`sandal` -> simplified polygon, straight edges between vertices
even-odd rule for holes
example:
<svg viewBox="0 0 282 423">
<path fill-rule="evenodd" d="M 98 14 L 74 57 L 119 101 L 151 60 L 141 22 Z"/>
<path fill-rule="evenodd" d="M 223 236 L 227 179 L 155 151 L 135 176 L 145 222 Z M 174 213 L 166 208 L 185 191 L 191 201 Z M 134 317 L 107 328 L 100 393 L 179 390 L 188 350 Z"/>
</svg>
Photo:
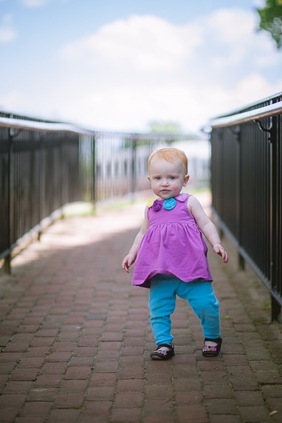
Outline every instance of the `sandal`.
<svg viewBox="0 0 282 423">
<path fill-rule="evenodd" d="M 203 356 L 208 357 L 213 357 L 217 356 L 220 352 L 222 341 L 222 340 L 220 337 L 215 339 L 205 338 L 204 345 L 202 352 Z"/>
<path fill-rule="evenodd" d="M 157 349 L 150 354 L 151 359 L 156 360 L 167 360 L 171 359 L 174 355 L 174 346 L 171 344 L 162 344 L 157 346 Z"/>
</svg>

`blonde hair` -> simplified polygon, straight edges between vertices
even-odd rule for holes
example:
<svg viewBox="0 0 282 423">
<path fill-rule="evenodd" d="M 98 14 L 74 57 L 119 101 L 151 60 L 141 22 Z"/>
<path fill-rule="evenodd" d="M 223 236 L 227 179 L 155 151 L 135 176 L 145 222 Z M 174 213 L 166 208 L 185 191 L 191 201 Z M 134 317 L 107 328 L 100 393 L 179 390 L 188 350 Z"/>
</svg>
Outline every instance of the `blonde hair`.
<svg viewBox="0 0 282 423">
<path fill-rule="evenodd" d="M 171 163 L 177 160 L 180 160 L 184 166 L 185 174 L 188 174 L 188 160 L 186 155 L 182 150 L 175 148 L 169 147 L 171 148 L 162 148 L 154 152 L 149 156 L 148 161 L 148 168 L 150 168 L 150 165 L 153 159 L 156 158 L 163 159 Z"/>
</svg>

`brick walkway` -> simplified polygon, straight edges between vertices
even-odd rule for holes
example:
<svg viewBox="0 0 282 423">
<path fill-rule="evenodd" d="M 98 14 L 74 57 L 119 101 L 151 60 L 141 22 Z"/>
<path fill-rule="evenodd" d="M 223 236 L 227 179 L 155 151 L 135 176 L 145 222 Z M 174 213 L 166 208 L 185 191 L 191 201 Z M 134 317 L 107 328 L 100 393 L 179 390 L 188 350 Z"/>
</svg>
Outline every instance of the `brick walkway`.
<svg viewBox="0 0 282 423">
<path fill-rule="evenodd" d="M 169 362 L 152 362 L 148 356 L 154 345 L 148 318 L 146 289 L 131 287 L 130 278 L 121 268 L 121 260 L 131 244 L 143 215 L 143 206 L 135 205 L 93 217 L 73 217 L 56 223 L 44 234 L 40 243 L 34 243 L 13 260 L 13 276 L 0 278 L 1 349 L 0 360 L 0 423 L 194 423 L 282 422 L 282 380 L 281 373 L 282 355 L 281 324 L 269 324 L 269 295 L 251 271 L 237 272 L 236 255 L 226 240 L 225 245 L 231 255 L 230 263 L 224 266 L 216 255 L 210 253 L 210 261 L 215 280 L 215 289 L 221 303 L 223 347 L 221 356 L 214 359 L 202 358 L 202 333 L 197 319 L 182 300 L 178 300 L 173 322 L 176 356 Z"/>
</svg>

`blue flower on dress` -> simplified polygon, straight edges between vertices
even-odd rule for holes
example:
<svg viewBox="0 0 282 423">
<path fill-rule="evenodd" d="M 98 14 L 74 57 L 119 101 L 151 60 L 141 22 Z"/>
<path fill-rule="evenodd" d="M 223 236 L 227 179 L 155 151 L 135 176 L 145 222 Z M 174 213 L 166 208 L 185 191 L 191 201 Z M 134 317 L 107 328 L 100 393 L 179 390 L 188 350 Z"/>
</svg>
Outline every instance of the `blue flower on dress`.
<svg viewBox="0 0 282 423">
<path fill-rule="evenodd" d="M 170 198 L 165 200 L 164 200 L 163 204 L 163 208 L 167 210 L 171 210 L 174 209 L 177 203 L 178 202 L 174 199 L 176 198 Z"/>
<path fill-rule="evenodd" d="M 160 211 L 162 207 L 162 203 L 161 200 L 155 200 L 152 206 L 152 209 L 157 212 L 158 211 Z"/>
</svg>

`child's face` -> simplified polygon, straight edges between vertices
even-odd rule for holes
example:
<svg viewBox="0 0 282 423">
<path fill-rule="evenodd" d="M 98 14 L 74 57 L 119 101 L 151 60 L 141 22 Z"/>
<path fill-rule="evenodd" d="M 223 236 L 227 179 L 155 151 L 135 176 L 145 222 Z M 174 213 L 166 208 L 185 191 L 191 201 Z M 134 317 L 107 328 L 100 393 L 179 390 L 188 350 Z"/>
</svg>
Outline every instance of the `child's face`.
<svg viewBox="0 0 282 423">
<path fill-rule="evenodd" d="M 164 159 L 154 158 L 153 159 L 150 164 L 148 178 L 151 183 L 151 187 L 155 195 L 156 195 L 162 199 L 165 199 L 177 196 L 181 191 L 182 187 L 188 183 L 189 177 L 188 175 L 185 175 L 185 171 L 184 166 L 180 159 L 173 162 L 169 162 Z"/>
</svg>

